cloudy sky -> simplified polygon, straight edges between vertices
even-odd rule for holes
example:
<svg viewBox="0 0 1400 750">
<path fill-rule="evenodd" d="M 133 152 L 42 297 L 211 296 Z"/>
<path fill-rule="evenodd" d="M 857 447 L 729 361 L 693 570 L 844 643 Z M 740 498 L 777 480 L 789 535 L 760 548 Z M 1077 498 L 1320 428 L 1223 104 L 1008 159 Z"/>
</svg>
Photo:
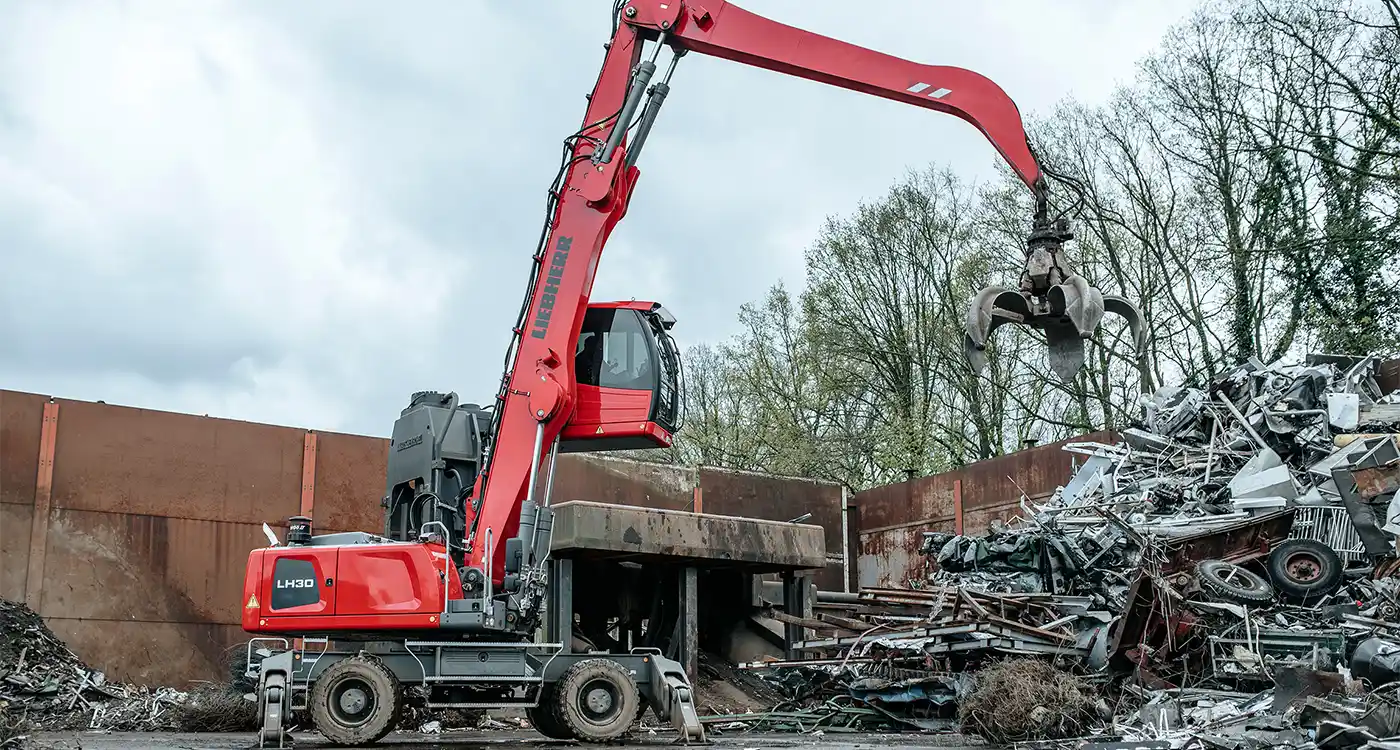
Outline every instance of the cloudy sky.
<svg viewBox="0 0 1400 750">
<path fill-rule="evenodd" d="M 0 389 L 383 436 L 414 389 L 457 390 L 467 401 L 492 399 L 563 137 L 575 130 L 602 57 L 610 20 L 608 0 L 307 1 L 57 0 L 6 4 L 0 10 Z M 683 60 L 644 157 L 639 191 L 603 256 L 593 298 L 656 298 L 677 315 L 681 346 L 731 336 L 738 307 L 781 280 L 800 287 L 803 251 L 823 219 L 880 194 L 908 168 L 941 162 L 974 180 L 992 179 L 997 155 L 975 130 L 956 118 L 692 54 Z M 971 68 L 994 79 L 1032 116 L 1068 96 L 1101 102 L 1194 2 L 1189 0 L 808 1 L 748 0 L 739 4 L 770 18 L 917 61 Z"/>
</svg>

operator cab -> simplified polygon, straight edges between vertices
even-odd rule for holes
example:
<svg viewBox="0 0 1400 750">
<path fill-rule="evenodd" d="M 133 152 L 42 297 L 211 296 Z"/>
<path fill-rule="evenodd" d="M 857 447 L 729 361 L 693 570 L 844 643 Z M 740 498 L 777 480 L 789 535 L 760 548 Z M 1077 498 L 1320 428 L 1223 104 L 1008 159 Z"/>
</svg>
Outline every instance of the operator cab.
<svg viewBox="0 0 1400 750">
<path fill-rule="evenodd" d="M 668 446 L 684 415 L 681 400 L 681 368 L 679 352 L 669 333 L 676 319 L 658 303 L 633 301 L 589 304 L 573 355 L 578 394 L 574 415 L 562 432 L 560 447 L 562 452 L 626 450 Z"/>
</svg>

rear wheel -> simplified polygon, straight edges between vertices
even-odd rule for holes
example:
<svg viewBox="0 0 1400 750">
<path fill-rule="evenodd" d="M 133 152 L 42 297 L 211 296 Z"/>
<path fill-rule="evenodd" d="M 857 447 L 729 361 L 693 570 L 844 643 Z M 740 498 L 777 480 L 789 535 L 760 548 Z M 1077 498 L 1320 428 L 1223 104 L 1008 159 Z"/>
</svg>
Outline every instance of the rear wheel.
<svg viewBox="0 0 1400 750">
<path fill-rule="evenodd" d="M 376 659 L 360 655 L 343 659 L 329 667 L 317 678 L 310 691 L 309 700 L 311 716 L 317 730 L 333 743 L 350 746 L 369 744 L 378 741 L 392 730 L 397 723 L 402 703 L 400 685 L 391 672 Z"/>
<path fill-rule="evenodd" d="M 527 717 L 536 731 L 550 739 L 569 740 L 576 739 L 570 730 L 563 723 L 560 718 L 555 685 L 550 682 L 542 687 L 537 706 L 527 709 Z"/>
<path fill-rule="evenodd" d="M 628 731 L 639 716 L 640 698 L 637 687 L 628 673 L 620 664 L 609 659 L 587 659 L 579 662 L 567 669 L 555 687 L 558 720 L 578 739 L 587 742 L 605 742 L 617 739 Z"/>
</svg>

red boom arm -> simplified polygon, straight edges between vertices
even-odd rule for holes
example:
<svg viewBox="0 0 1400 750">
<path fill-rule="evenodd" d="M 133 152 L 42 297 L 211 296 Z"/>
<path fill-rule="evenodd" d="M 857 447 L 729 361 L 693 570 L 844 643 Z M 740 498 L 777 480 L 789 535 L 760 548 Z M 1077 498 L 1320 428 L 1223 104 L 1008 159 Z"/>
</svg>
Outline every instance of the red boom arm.
<svg viewBox="0 0 1400 750">
<path fill-rule="evenodd" d="M 624 134 L 611 154 L 594 153 L 603 148 L 623 112 L 634 70 L 641 61 L 643 41 L 660 38 L 676 50 L 697 52 L 956 115 L 979 129 L 1027 185 L 1038 191 L 1042 180 L 1015 104 L 994 82 L 973 72 L 955 67 L 922 65 L 771 21 L 727 2 L 694 3 L 681 0 L 636 0 L 626 3 L 587 109 L 584 129 L 575 138 L 546 239 L 537 255 L 530 301 L 512 347 L 513 355 L 496 408 L 498 413 L 489 463 L 472 495 L 480 499 L 469 564 L 488 569 L 496 585 L 503 579 L 506 539 L 516 534 L 537 461 L 543 461 L 574 410 L 576 399 L 574 353 L 601 253 L 611 231 L 624 215 L 640 171 L 628 164 L 629 144 Z"/>
</svg>

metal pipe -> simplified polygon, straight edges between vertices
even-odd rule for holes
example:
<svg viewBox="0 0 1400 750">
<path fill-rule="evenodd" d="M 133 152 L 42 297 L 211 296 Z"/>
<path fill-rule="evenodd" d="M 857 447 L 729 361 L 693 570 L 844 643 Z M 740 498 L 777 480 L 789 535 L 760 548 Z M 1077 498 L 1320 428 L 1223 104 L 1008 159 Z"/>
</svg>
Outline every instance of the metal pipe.
<svg viewBox="0 0 1400 750">
<path fill-rule="evenodd" d="M 1208 444 L 1207 455 L 1207 461 L 1204 480 L 1204 484 L 1209 484 L 1212 470 L 1215 445 L 1219 430 L 1220 422 L 1218 419 L 1212 419 L 1212 424 L 1210 440 Z"/>
<path fill-rule="evenodd" d="M 442 482 L 444 471 L 442 467 L 437 465 L 442 461 L 441 449 L 455 417 L 459 401 L 458 395 L 455 391 L 449 393 L 449 413 L 441 433 L 434 437 L 432 457 L 435 465 L 433 472 L 433 493 L 439 497 L 442 497 Z M 434 508 L 434 519 L 437 519 L 437 509 Z"/>
<path fill-rule="evenodd" d="M 443 605 L 442 614 L 447 612 L 450 593 L 450 570 L 446 567 L 451 565 L 450 552 L 450 532 L 448 526 L 440 521 L 434 520 L 423 524 L 420 528 L 419 533 L 420 539 L 426 536 L 427 530 L 431 527 L 436 526 L 442 530 L 444 547 L 450 555 L 444 558 Z"/>
<path fill-rule="evenodd" d="M 841 488 L 841 525 L 842 543 L 843 593 L 849 593 L 851 585 L 851 564 L 849 542 L 849 515 L 850 509 L 848 488 L 843 484 Z"/>
<path fill-rule="evenodd" d="M 1219 399 L 1239 422 L 1247 433 L 1262 447 L 1267 449 L 1268 447 L 1264 440 L 1250 424 L 1246 418 L 1226 395 L 1220 392 Z"/>
</svg>

